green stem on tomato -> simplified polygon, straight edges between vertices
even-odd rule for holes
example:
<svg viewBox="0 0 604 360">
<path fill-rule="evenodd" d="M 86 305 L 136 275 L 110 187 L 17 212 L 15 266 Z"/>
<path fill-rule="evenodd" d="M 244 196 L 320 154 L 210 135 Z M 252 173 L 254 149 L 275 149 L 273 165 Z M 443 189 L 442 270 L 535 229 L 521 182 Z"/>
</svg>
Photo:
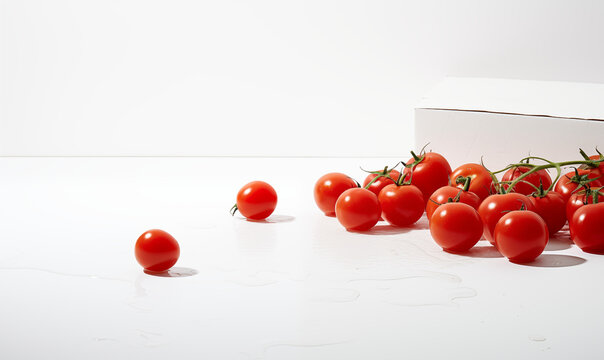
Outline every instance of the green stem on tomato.
<svg viewBox="0 0 604 360">
<path fill-rule="evenodd" d="M 578 165 L 588 165 L 593 167 L 597 167 L 599 163 L 598 161 L 590 160 L 585 160 L 581 161 L 568 161 L 556 163 L 550 162 L 550 163 L 537 166 L 533 167 L 532 169 L 524 173 L 517 178 L 511 183 L 506 191 L 507 192 L 514 188 L 517 183 L 525 178 L 530 175 L 540 170 L 552 168 L 558 168 L 563 166 Z M 526 166 L 526 164 L 521 163 L 519 164 L 514 164 L 508 165 L 512 167 L 517 167 Z"/>
</svg>

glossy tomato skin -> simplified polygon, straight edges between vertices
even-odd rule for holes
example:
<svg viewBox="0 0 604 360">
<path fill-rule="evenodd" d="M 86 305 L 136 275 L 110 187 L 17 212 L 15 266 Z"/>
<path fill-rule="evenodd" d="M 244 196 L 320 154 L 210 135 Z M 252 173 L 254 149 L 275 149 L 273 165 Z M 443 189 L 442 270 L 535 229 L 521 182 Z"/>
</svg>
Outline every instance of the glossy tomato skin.
<svg viewBox="0 0 604 360">
<path fill-rule="evenodd" d="M 253 181 L 241 188 L 237 195 L 237 209 L 242 215 L 248 219 L 255 220 L 263 220 L 272 214 L 276 207 L 277 203 L 277 193 L 271 185 L 263 181 Z"/>
<path fill-rule="evenodd" d="M 423 155 L 424 159 L 414 167 L 411 183 L 419 188 L 423 193 L 425 205 L 434 191 L 441 187 L 448 185 L 451 172 L 451 168 L 447 160 L 440 154 L 433 152 L 428 152 Z M 409 174 L 412 170 L 409 168 L 404 168 L 404 174 Z M 407 161 L 408 165 L 415 160 L 412 158 Z"/>
<path fill-rule="evenodd" d="M 562 195 L 566 203 L 573 194 L 579 185 L 575 180 L 575 172 L 573 171 L 562 175 L 555 185 L 553 189 L 556 192 Z M 578 175 L 587 175 L 588 179 L 594 179 L 599 177 L 601 175 L 597 172 L 592 172 L 582 169 L 578 169 Z M 600 178 L 589 183 L 591 187 L 596 188 L 602 186 Z"/>
<path fill-rule="evenodd" d="M 553 191 L 549 191 L 544 197 L 532 196 L 529 199 L 533 205 L 534 211 L 544 219 L 547 225 L 550 236 L 558 232 L 565 225 L 567 220 L 566 211 L 566 204 L 562 195 Z"/>
<path fill-rule="evenodd" d="M 569 222 L 571 230 L 574 235 L 573 240 L 576 245 L 586 252 L 600 254 L 604 254 L 604 202 L 602 203 L 592 204 L 586 205 L 580 208 L 574 213 L 573 217 Z"/>
<path fill-rule="evenodd" d="M 599 176 L 600 176 L 604 175 L 604 161 L 602 161 L 597 168 L 587 169 L 587 170 L 596 174 Z M 601 159 L 600 155 L 593 155 L 589 157 L 592 160 L 599 160 Z"/>
<path fill-rule="evenodd" d="M 317 205 L 324 214 L 328 216 L 335 216 L 335 204 L 338 198 L 345 190 L 357 187 L 357 183 L 353 179 L 346 175 L 341 173 L 334 172 L 326 174 L 319 178 L 315 184 L 314 191 L 314 198 Z"/>
<path fill-rule="evenodd" d="M 494 192 L 492 177 L 491 177 L 489 172 L 483 165 L 472 163 L 468 163 L 456 168 L 451 175 L 451 185 L 463 188 L 464 184 L 456 184 L 455 182 L 458 177 L 471 177 L 471 182 L 468 191 L 475 193 L 480 199 L 482 201 Z"/>
<path fill-rule="evenodd" d="M 371 229 L 378 221 L 380 217 L 381 211 L 377 196 L 369 190 L 362 188 L 352 188 L 343 192 L 338 199 L 335 207 L 336 217 L 342 226 L 344 226 L 347 230 L 364 231 Z"/>
<path fill-rule="evenodd" d="M 159 272 L 167 270 L 173 266 L 178 260 L 180 253 L 180 248 L 178 243 L 172 235 L 162 230 L 156 229 L 145 231 L 137 240 L 135 246 L 135 256 L 138 262 L 145 270 L 153 272 Z"/>
<path fill-rule="evenodd" d="M 510 262 L 521 263 L 525 263 L 533 261 L 542 253 L 546 246 L 549 238 L 549 235 L 546 223 L 536 212 L 521 210 L 519 211 L 512 211 L 501 217 L 494 230 L 494 235 L 495 245 L 501 254 L 508 258 Z"/>
<path fill-rule="evenodd" d="M 514 186 L 512 191 L 520 194 L 529 195 L 533 193 L 536 190 L 528 184 L 521 181 L 525 181 L 533 185 L 538 188 L 542 182 L 544 189 L 548 189 L 552 184 L 552 180 L 548 172 L 544 169 L 535 172 L 527 176 Z M 502 177 L 502 181 L 513 181 L 531 169 L 530 167 L 524 166 L 519 166 L 521 167 L 512 168 L 506 171 Z M 508 189 L 508 184 L 503 184 L 504 189 Z"/>
<path fill-rule="evenodd" d="M 381 190 L 386 186 L 395 183 L 390 179 L 385 177 L 381 177 L 375 181 L 370 185 L 368 189 L 372 192 L 377 196 L 378 196 Z M 378 176 L 377 174 L 369 174 L 365 179 L 363 183 L 363 187 L 366 187 L 374 178 Z M 395 170 L 391 170 L 388 174 L 393 180 L 398 180 L 401 175 L 399 171 Z"/>
<path fill-rule="evenodd" d="M 459 198 L 459 202 L 467 204 L 471 206 L 477 210 L 482 200 L 474 193 L 470 191 L 463 191 L 460 188 L 452 186 L 445 186 L 438 189 L 431 195 L 430 200 L 426 205 L 426 213 L 428 220 L 430 220 L 435 210 L 441 205 L 438 204 L 443 204 L 447 202 L 449 198 L 453 199 L 457 196 L 460 191 L 462 191 Z"/>
<path fill-rule="evenodd" d="M 484 228 L 484 237 L 492 243 L 490 244 L 494 244 L 493 233 L 496 225 L 500 218 L 510 211 L 519 210 L 523 204 L 526 210 L 534 210 L 533 206 L 528 197 L 525 195 L 517 193 L 509 193 L 505 194 L 495 194 L 491 195 L 484 200 L 479 207 L 478 211 L 483 222 Z"/>
<path fill-rule="evenodd" d="M 436 209 L 430 222 L 430 232 L 436 243 L 448 252 L 465 252 L 472 248 L 481 238 L 483 231 L 483 224 L 477 211 L 470 205 L 463 203 L 448 203 L 440 206 Z"/>
<path fill-rule="evenodd" d="M 574 214 L 581 208 L 587 204 L 592 204 L 594 203 L 593 199 L 593 195 L 587 195 L 583 192 L 578 192 L 570 196 L 570 198 L 566 204 L 566 215 L 568 220 L 573 219 Z M 570 236 L 571 240 L 574 240 L 574 229 L 570 227 Z M 604 202 L 604 196 L 598 195 L 598 202 Z"/>
<path fill-rule="evenodd" d="M 424 211 L 424 201 L 422 192 L 415 185 L 404 185 L 398 186 L 395 184 L 390 184 L 383 188 L 379 194 L 378 199 L 382 212 L 381 217 L 392 225 L 402 227 L 412 225 L 420 219 Z"/>
</svg>

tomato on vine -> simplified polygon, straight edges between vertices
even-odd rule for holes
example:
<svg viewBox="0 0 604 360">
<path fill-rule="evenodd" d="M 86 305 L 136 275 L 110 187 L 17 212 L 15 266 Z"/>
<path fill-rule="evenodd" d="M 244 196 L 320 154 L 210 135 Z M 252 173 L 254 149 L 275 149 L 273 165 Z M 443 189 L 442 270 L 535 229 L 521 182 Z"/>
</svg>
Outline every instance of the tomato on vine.
<svg viewBox="0 0 604 360">
<path fill-rule="evenodd" d="M 413 172 L 411 179 L 411 183 L 420 189 L 424 197 L 424 202 L 426 205 L 433 192 L 439 188 L 449 184 L 449 178 L 451 174 L 451 168 L 447 160 L 441 155 L 435 152 L 422 152 L 419 157 L 412 151 L 411 153 L 413 157 L 407 161 L 403 174 L 407 175 Z"/>
<path fill-rule="evenodd" d="M 566 211 L 566 204 L 562 195 L 553 191 L 547 191 L 540 187 L 537 192 L 530 196 L 529 199 L 534 207 L 534 211 L 542 217 L 547 224 L 548 230 L 550 236 L 558 232 L 565 225 L 567 220 Z"/>
<path fill-rule="evenodd" d="M 420 219 L 424 211 L 424 200 L 422 192 L 415 186 L 403 181 L 405 177 L 401 177 L 397 182 L 386 186 L 379 192 L 378 199 L 382 212 L 381 217 L 392 225 L 402 227 L 412 225 Z"/>
<path fill-rule="evenodd" d="M 439 206 L 449 201 L 449 199 L 456 202 L 466 203 L 476 209 L 480 206 L 481 200 L 478 195 L 468 190 L 471 186 L 472 179 L 468 177 L 465 181 L 465 188 L 460 188 L 452 186 L 444 186 L 436 190 L 431 196 L 426 206 L 426 213 L 428 220 L 431 220 L 433 214 Z"/>
<path fill-rule="evenodd" d="M 272 214 L 276 207 L 277 203 L 277 193 L 271 185 L 263 181 L 254 181 L 247 184 L 240 189 L 237 195 L 236 205 L 234 205 L 231 209 L 232 216 L 238 210 L 242 215 L 248 219 L 255 220 L 263 220 Z"/>
<path fill-rule="evenodd" d="M 593 172 L 583 169 L 574 169 L 574 171 L 568 172 L 562 175 L 555 185 L 553 191 L 561 194 L 565 202 L 569 200 L 573 193 L 575 193 L 579 187 L 582 187 L 587 184 L 592 187 L 598 187 L 602 186 L 601 180 L 604 180 L 598 172 Z"/>
<path fill-rule="evenodd" d="M 552 183 L 551 177 L 545 169 L 538 170 L 521 179 L 524 181 L 519 182 L 510 190 L 508 190 L 509 185 L 505 182 L 511 182 L 515 180 L 532 169 L 530 166 L 519 166 L 517 167 L 513 167 L 506 171 L 503 176 L 502 179 L 503 186 L 506 191 L 520 193 L 520 194 L 529 195 L 533 193 L 535 188 L 541 185 L 546 189 L 550 187 Z"/>
<path fill-rule="evenodd" d="M 460 166 L 453 171 L 450 177 L 451 186 L 456 186 L 459 188 L 463 188 L 465 183 L 466 178 L 470 178 L 471 182 L 468 191 L 475 193 L 479 197 L 481 201 L 494 192 L 493 181 L 490 172 L 482 165 L 474 163 L 469 163 Z"/>
<path fill-rule="evenodd" d="M 548 228 L 544 220 L 535 212 L 525 210 L 509 211 L 498 220 L 494 230 L 494 244 L 501 254 L 508 258 L 510 262 L 521 263 L 525 263 L 533 261 L 542 253 L 546 246 L 549 238 Z"/>
<path fill-rule="evenodd" d="M 335 205 L 338 198 L 345 190 L 359 186 L 355 180 L 346 175 L 341 173 L 333 172 L 324 175 L 317 180 L 314 187 L 314 199 L 320 210 L 328 216 L 335 216 Z"/>
<path fill-rule="evenodd" d="M 442 205 L 435 209 L 429 225 L 431 235 L 438 245 L 448 252 L 464 252 L 472 248 L 481 238 L 483 231 L 483 224 L 477 211 L 471 206 L 467 204 L 459 202 L 451 202 Z"/>
<path fill-rule="evenodd" d="M 372 171 L 365 179 L 363 183 L 363 187 L 365 187 L 372 192 L 377 196 L 384 187 L 388 185 L 393 184 L 398 181 L 401 175 L 399 171 L 394 169 L 390 169 L 386 166 L 383 170 L 379 171 Z"/>
<path fill-rule="evenodd" d="M 491 195 L 484 200 L 479 207 L 478 211 L 483 222 L 484 228 L 484 237 L 492 243 L 490 244 L 495 244 L 493 234 L 498 221 L 503 216 L 508 212 L 521 209 L 534 210 L 533 205 L 527 196 L 519 193 L 507 193 L 505 194 L 495 194 Z"/>
</svg>

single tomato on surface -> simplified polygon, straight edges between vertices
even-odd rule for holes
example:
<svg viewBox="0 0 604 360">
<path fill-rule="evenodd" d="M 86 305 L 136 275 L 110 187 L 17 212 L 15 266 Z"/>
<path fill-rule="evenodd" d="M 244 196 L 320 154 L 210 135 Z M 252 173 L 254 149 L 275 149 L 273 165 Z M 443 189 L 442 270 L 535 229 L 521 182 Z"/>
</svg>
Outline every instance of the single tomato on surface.
<svg viewBox="0 0 604 360">
<path fill-rule="evenodd" d="M 433 152 L 428 152 L 418 157 L 413 153 L 414 157 L 408 160 L 407 164 L 410 164 L 421 159 L 422 160 L 412 168 L 404 168 L 404 174 L 409 178 L 411 175 L 411 184 L 415 185 L 421 190 L 424 197 L 424 203 L 426 204 L 434 191 L 441 187 L 448 185 L 451 172 L 451 168 L 447 160 L 440 154 Z"/>
<path fill-rule="evenodd" d="M 467 190 L 477 194 L 481 201 L 483 200 L 494 192 L 492 177 L 487 169 L 482 165 L 474 163 L 469 163 L 460 166 L 453 171 L 450 177 L 452 186 L 456 186 L 460 188 L 464 187 L 465 178 L 470 178 L 471 180 L 470 186 Z"/>
<path fill-rule="evenodd" d="M 484 237 L 492 243 L 490 244 L 494 244 L 493 233 L 496 225 L 500 218 L 508 212 L 515 210 L 519 210 L 523 207 L 528 210 L 533 210 L 533 206 L 528 197 L 525 195 L 517 193 L 508 193 L 506 194 L 497 194 L 491 195 L 484 200 L 479 207 L 478 211 L 483 222 L 484 228 Z"/>
<path fill-rule="evenodd" d="M 314 187 L 314 200 L 321 211 L 328 216 L 335 216 L 335 205 L 338 198 L 344 191 L 352 188 L 359 187 L 355 180 L 346 175 L 341 173 L 333 172 L 324 175 L 317 180 Z"/>
<path fill-rule="evenodd" d="M 548 189 L 552 185 L 552 180 L 546 169 L 542 169 L 528 175 L 515 185 L 511 191 L 525 195 L 529 195 L 535 192 L 535 188 L 524 182 L 527 182 L 533 185 L 538 189 L 542 183 L 544 189 Z M 525 173 L 533 168 L 526 166 L 520 166 L 509 169 L 505 172 L 502 178 L 501 182 L 514 181 Z M 509 184 L 503 184 L 503 188 L 507 190 L 509 188 Z"/>
<path fill-rule="evenodd" d="M 600 254 L 604 254 L 604 203 L 589 204 L 580 208 L 574 213 L 573 218 L 568 222 L 573 235 L 573 242 L 585 252 Z"/>
<path fill-rule="evenodd" d="M 404 185 L 390 184 L 383 188 L 378 196 L 378 200 L 382 211 L 381 215 L 383 219 L 392 225 L 402 227 L 412 225 L 420 219 L 424 211 L 424 200 L 422 192 L 415 185 Z"/>
<path fill-rule="evenodd" d="M 263 220 L 272 214 L 276 207 L 277 203 L 277 193 L 271 185 L 263 181 L 254 181 L 247 184 L 240 189 L 237 195 L 236 205 L 232 209 L 232 215 L 238 210 L 245 218 L 253 220 Z"/>
<path fill-rule="evenodd" d="M 426 205 L 426 213 L 428 220 L 431 220 L 433 214 L 436 209 L 440 206 L 445 203 L 450 199 L 455 199 L 459 195 L 458 202 L 464 203 L 469 205 L 476 209 L 480 206 L 481 200 L 477 195 L 470 191 L 465 191 L 460 188 L 452 186 L 444 186 L 435 191 Z"/>
<path fill-rule="evenodd" d="M 582 190 L 573 194 L 570 198 L 566 204 L 566 216 L 570 223 L 570 219 L 572 219 L 576 211 L 584 206 L 588 204 L 594 204 L 594 191 L 598 190 L 589 190 Z M 604 202 L 604 195 L 597 193 L 597 203 Z M 574 240 L 574 230 L 570 227 L 570 238 Z"/>
<path fill-rule="evenodd" d="M 549 235 L 546 222 L 538 214 L 532 211 L 522 210 L 508 212 L 499 219 L 494 230 L 494 237 L 495 245 L 501 254 L 508 258 L 510 262 L 521 263 L 525 263 L 533 261 L 542 253 L 546 246 L 549 238 Z"/>
<path fill-rule="evenodd" d="M 135 256 L 137 261 L 145 270 L 153 272 L 160 272 L 170 269 L 178 260 L 180 253 L 180 248 L 178 243 L 172 235 L 162 230 L 156 229 L 145 231 L 137 240 L 135 246 Z"/>
<path fill-rule="evenodd" d="M 567 220 L 566 211 L 566 203 L 562 195 L 554 191 L 550 191 L 542 195 L 534 195 L 529 197 L 529 199 L 533 205 L 534 209 L 533 210 L 543 218 L 547 224 L 548 230 L 550 236 L 558 232 L 565 225 Z"/>
<path fill-rule="evenodd" d="M 475 208 L 465 203 L 452 203 L 441 204 L 435 211 L 430 222 L 430 232 L 436 243 L 446 251 L 451 252 L 464 252 L 472 248 L 481 238 L 483 231 L 483 225 L 479 215 Z"/>
<path fill-rule="evenodd" d="M 342 226 L 344 226 L 347 230 L 364 231 L 371 229 L 378 221 L 380 217 L 381 211 L 380 205 L 377 197 L 374 193 L 367 189 L 361 188 L 354 188 L 346 190 L 342 193 L 336 202 L 335 209 L 336 217 Z"/>
<path fill-rule="evenodd" d="M 555 185 L 553 190 L 563 196 L 565 203 L 569 200 L 573 193 L 577 192 L 577 188 L 583 183 L 589 182 L 590 186 L 596 188 L 602 186 L 601 180 L 604 180 L 598 172 L 591 172 L 587 170 L 579 169 L 576 172 L 574 171 L 569 172 L 562 175 Z"/>
<path fill-rule="evenodd" d="M 379 172 L 375 172 L 368 175 L 365 179 L 363 183 L 363 187 L 367 187 L 370 182 L 372 184 L 367 188 L 377 196 L 384 187 L 388 185 L 393 184 L 398 180 L 401 175 L 398 170 L 388 170 L 386 167 L 383 171 Z M 372 182 L 377 176 L 381 176 L 379 178 Z M 383 176 L 387 174 L 390 178 Z"/>
</svg>

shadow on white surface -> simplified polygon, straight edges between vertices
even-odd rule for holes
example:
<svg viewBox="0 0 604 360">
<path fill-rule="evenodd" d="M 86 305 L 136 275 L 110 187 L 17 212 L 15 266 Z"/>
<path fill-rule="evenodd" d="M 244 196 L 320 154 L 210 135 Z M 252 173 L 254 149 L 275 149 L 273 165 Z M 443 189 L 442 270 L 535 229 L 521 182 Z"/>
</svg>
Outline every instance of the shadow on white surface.
<svg viewBox="0 0 604 360">
<path fill-rule="evenodd" d="M 583 258 L 575 256 L 567 255 L 546 254 L 542 254 L 534 261 L 530 263 L 522 264 L 517 264 L 519 265 L 535 267 L 568 267 L 573 266 L 580 265 L 586 262 L 587 260 Z"/>
<path fill-rule="evenodd" d="M 198 270 L 190 268 L 178 267 L 173 267 L 173 268 L 160 272 L 156 272 L 145 270 L 143 271 L 148 275 L 159 277 L 188 277 L 193 276 L 198 274 Z"/>
<path fill-rule="evenodd" d="M 275 214 L 277 215 L 272 215 L 265 219 L 261 220 L 259 220 L 247 219 L 243 217 L 239 217 L 240 220 L 245 221 L 256 223 L 279 223 L 290 222 L 295 220 L 294 216 L 287 215 L 283 215 Z"/>
<path fill-rule="evenodd" d="M 567 232 L 566 234 L 558 232 L 551 237 L 550 238 L 546 246 L 545 251 L 556 251 L 570 249 L 573 244 L 572 239 L 571 241 Z"/>
<path fill-rule="evenodd" d="M 478 258 L 499 258 L 503 257 L 495 247 L 491 245 L 485 246 L 475 246 L 466 252 L 460 253 L 456 253 L 459 255 Z"/>
<path fill-rule="evenodd" d="M 399 227 L 390 225 L 386 223 L 382 225 L 377 225 L 370 229 L 366 231 L 361 231 L 349 230 L 350 232 L 363 234 L 376 235 L 391 235 L 407 233 L 414 230 L 426 230 L 429 228 L 427 223 L 421 220 L 416 223 L 410 226 L 406 227 Z"/>
</svg>

